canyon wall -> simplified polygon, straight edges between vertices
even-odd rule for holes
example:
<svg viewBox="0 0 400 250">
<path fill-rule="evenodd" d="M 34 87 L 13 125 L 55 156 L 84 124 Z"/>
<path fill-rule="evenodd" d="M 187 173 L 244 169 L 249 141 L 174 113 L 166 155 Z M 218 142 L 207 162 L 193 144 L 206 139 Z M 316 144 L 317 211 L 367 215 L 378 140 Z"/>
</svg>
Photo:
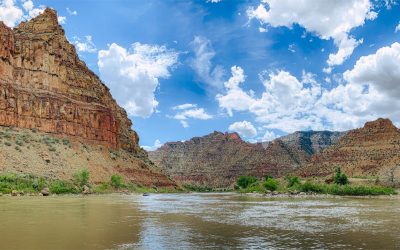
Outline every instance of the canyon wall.
<svg viewBox="0 0 400 250">
<path fill-rule="evenodd" d="M 48 7 L 44 13 L 29 21 L 20 23 L 15 29 L 10 29 L 0 22 L 0 125 L 13 126 L 24 128 L 34 128 L 40 131 L 74 136 L 115 148 L 122 148 L 132 152 L 139 152 L 138 135 L 131 129 L 132 122 L 127 118 L 127 114 L 116 102 L 112 97 L 109 90 L 91 70 L 78 58 L 74 46 L 69 43 L 65 36 L 64 31 L 58 23 L 56 12 Z"/>
</svg>

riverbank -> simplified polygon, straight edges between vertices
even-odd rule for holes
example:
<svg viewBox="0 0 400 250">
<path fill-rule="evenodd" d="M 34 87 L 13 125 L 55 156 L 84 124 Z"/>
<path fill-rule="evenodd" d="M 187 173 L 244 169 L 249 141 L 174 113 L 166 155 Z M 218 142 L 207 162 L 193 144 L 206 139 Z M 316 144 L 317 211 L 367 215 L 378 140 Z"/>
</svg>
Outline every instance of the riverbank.
<svg viewBox="0 0 400 250">
<path fill-rule="evenodd" d="M 76 172 L 71 180 L 64 180 L 54 179 L 37 176 L 30 174 L 24 174 L 8 173 L 0 175 L 0 195 L 22 196 L 27 195 L 33 196 L 38 195 L 48 196 L 49 195 L 76 194 L 100 194 L 123 193 L 169 193 L 182 191 L 178 188 L 173 189 L 154 187 L 147 187 L 131 182 L 125 182 L 123 177 L 115 174 L 111 176 L 109 182 L 95 183 L 90 183 L 90 174 L 85 168 L 83 170 Z"/>
<path fill-rule="evenodd" d="M 240 187 L 244 183 L 235 186 L 235 189 L 225 188 L 216 188 L 190 186 L 186 185 L 180 188 L 170 189 L 154 187 L 148 187 L 130 182 L 125 182 L 121 176 L 117 175 L 112 175 L 109 182 L 93 183 L 89 182 L 90 177 L 88 171 L 84 169 L 74 174 L 73 180 L 57 180 L 44 178 L 31 175 L 11 173 L 0 175 L 0 196 L 4 195 L 15 196 L 41 196 L 71 194 L 107 194 L 120 193 L 124 194 L 137 193 L 185 193 L 196 192 L 201 193 L 230 192 L 234 192 L 246 194 L 259 194 L 266 197 L 303 197 L 327 195 L 338 196 L 366 196 L 395 195 L 400 193 L 393 188 L 375 185 L 345 184 L 347 185 L 329 184 L 308 180 L 301 180 L 277 179 L 259 180 L 247 177 L 245 187 Z"/>
<path fill-rule="evenodd" d="M 354 196 L 366 196 L 389 195 L 394 195 L 398 193 L 394 188 L 375 183 L 365 184 L 353 183 L 348 180 L 347 176 L 341 173 L 340 168 L 332 180 L 312 179 L 301 180 L 298 176 L 289 175 L 283 178 L 275 179 L 270 176 L 267 176 L 260 180 L 253 176 L 241 176 L 237 181 L 235 188 L 239 193 L 259 193 L 269 195 L 287 194 L 288 195 L 320 194 L 325 195 Z"/>
</svg>

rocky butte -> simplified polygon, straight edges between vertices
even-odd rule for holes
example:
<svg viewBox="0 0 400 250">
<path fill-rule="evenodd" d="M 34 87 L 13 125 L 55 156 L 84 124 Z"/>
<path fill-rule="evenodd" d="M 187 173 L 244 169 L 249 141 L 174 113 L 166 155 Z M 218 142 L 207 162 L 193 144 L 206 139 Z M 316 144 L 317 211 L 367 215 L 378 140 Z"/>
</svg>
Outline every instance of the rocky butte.
<svg viewBox="0 0 400 250">
<path fill-rule="evenodd" d="M 323 177 L 328 176 L 334 171 L 336 167 L 340 167 L 344 172 L 350 176 L 378 177 L 382 181 L 394 182 L 392 180 L 400 178 L 400 130 L 388 119 L 381 118 L 374 121 L 368 122 L 362 128 L 351 130 L 345 135 L 335 144 L 312 156 L 310 162 L 300 169 L 299 173 L 303 176 L 319 176 Z"/>
<path fill-rule="evenodd" d="M 307 132 L 299 132 L 283 137 L 277 139 L 271 142 L 262 144 L 260 143 L 254 144 L 243 141 L 237 133 L 228 133 L 214 132 L 208 135 L 201 137 L 196 137 L 184 142 L 171 142 L 167 143 L 155 151 L 149 152 L 149 157 L 153 161 L 175 180 L 184 185 L 204 186 L 218 188 L 230 187 L 240 175 L 253 175 L 260 178 L 266 175 L 271 175 L 275 177 L 280 177 L 297 169 L 309 161 L 312 154 L 336 142 L 343 134 L 338 132 L 318 131 L 309 131 Z"/>
<path fill-rule="evenodd" d="M 176 181 L 185 184 L 213 187 L 227 187 L 232 185 L 240 175 L 253 175 L 260 178 L 267 174 L 278 178 L 289 173 L 300 175 L 304 177 L 317 177 L 327 179 L 331 177 L 337 167 L 341 167 L 342 171 L 351 177 L 377 178 L 381 181 L 393 184 L 395 180 L 400 179 L 400 130 L 394 126 L 390 120 L 381 118 L 374 121 L 367 122 L 364 127 L 344 132 L 318 131 L 299 131 L 276 139 L 270 142 L 253 144 L 244 141 L 235 133 L 225 133 L 215 132 L 202 137 L 196 137 L 184 142 L 173 142 L 167 143 L 155 151 L 149 153 L 149 157 Z"/>
<path fill-rule="evenodd" d="M 48 133 L 56 137 L 68 137 L 71 141 L 92 145 L 94 150 L 105 159 L 96 163 L 86 160 L 86 156 L 82 156 L 77 152 L 74 160 L 64 156 L 59 151 L 59 156 L 53 157 L 51 152 L 40 152 L 39 146 L 24 149 L 24 155 L 28 155 L 33 150 L 39 150 L 33 155 L 39 155 L 37 161 L 33 159 L 27 159 L 9 150 L 0 150 L 0 171 L 17 171 L 51 175 L 55 177 L 67 177 L 77 168 L 76 164 L 89 167 L 95 181 L 101 181 L 114 172 L 122 173 L 129 179 L 136 180 L 147 185 L 156 185 L 167 186 L 172 184 L 165 175 L 155 168 L 150 166 L 146 153 L 141 150 L 138 144 L 139 139 L 137 133 L 131 129 L 132 123 L 128 118 L 126 112 L 116 102 L 111 95 L 108 88 L 78 57 L 74 46 L 67 41 L 62 27 L 58 24 L 56 11 L 48 8 L 43 13 L 29 21 L 20 23 L 16 28 L 10 29 L 0 21 L 0 125 L 21 129 L 33 129 L 39 132 Z M 124 155 L 124 159 L 115 159 L 117 155 Z M 78 150 L 75 143 L 71 150 Z M 10 137 L 24 133 L 20 131 Z M 45 155 L 40 163 L 40 155 Z M 114 153 L 122 150 L 127 153 Z M 75 164 L 70 163 L 77 159 Z M 110 156 L 112 150 L 114 154 Z"/>
</svg>

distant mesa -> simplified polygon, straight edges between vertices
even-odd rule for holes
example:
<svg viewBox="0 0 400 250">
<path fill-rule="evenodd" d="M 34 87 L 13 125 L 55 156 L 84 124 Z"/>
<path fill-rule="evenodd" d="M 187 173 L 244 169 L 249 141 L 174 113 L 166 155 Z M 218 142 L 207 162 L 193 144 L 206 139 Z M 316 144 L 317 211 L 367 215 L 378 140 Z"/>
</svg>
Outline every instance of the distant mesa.
<svg viewBox="0 0 400 250">
<path fill-rule="evenodd" d="M 232 186 L 237 178 L 241 175 L 253 175 L 260 178 L 267 174 L 280 177 L 290 173 L 308 177 L 315 176 L 328 177 L 339 167 L 350 176 L 380 176 L 383 180 L 393 173 L 400 173 L 400 149 L 400 138 L 399 131 L 390 120 L 380 118 L 375 121 L 367 122 L 364 127 L 346 132 L 320 131 L 299 131 L 276 139 L 270 142 L 253 144 L 243 141 L 238 134 L 216 132 L 200 137 L 196 137 L 184 142 L 175 142 L 167 143 L 157 150 L 149 153 L 150 158 L 176 181 L 182 184 L 215 187 L 225 187 Z"/>
<path fill-rule="evenodd" d="M 165 143 L 162 147 L 155 151 L 149 152 L 149 157 L 153 161 L 175 180 L 185 185 L 189 185 L 206 186 L 219 188 L 231 186 L 240 175 L 254 175 L 260 177 L 268 174 L 276 177 L 280 177 L 297 169 L 301 166 L 309 161 L 313 153 L 318 152 L 336 142 L 344 133 L 339 132 L 319 131 L 299 132 L 280 138 L 268 143 L 260 143 L 254 144 L 243 141 L 237 133 L 225 133 L 214 131 L 213 133 L 200 137 L 196 137 L 184 142 L 171 142 Z"/>
</svg>

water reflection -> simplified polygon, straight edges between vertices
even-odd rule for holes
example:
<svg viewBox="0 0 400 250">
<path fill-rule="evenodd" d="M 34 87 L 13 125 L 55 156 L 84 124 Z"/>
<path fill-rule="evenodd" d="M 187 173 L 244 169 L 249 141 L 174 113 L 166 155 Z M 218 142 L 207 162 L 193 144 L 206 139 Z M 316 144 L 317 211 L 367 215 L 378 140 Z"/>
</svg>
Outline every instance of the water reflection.
<svg viewBox="0 0 400 250">
<path fill-rule="evenodd" d="M 400 214 L 400 199 L 381 198 L 365 199 L 349 198 L 299 199 L 281 198 L 271 199 L 250 197 L 236 194 L 160 194 L 146 197 L 138 195 L 115 195 L 82 197 L 76 196 L 52 197 L 0 197 L 0 219 L 2 223 L 0 229 L 1 249 L 216 249 L 322 249 L 396 249 L 400 248 L 400 232 L 398 215 Z"/>
</svg>

